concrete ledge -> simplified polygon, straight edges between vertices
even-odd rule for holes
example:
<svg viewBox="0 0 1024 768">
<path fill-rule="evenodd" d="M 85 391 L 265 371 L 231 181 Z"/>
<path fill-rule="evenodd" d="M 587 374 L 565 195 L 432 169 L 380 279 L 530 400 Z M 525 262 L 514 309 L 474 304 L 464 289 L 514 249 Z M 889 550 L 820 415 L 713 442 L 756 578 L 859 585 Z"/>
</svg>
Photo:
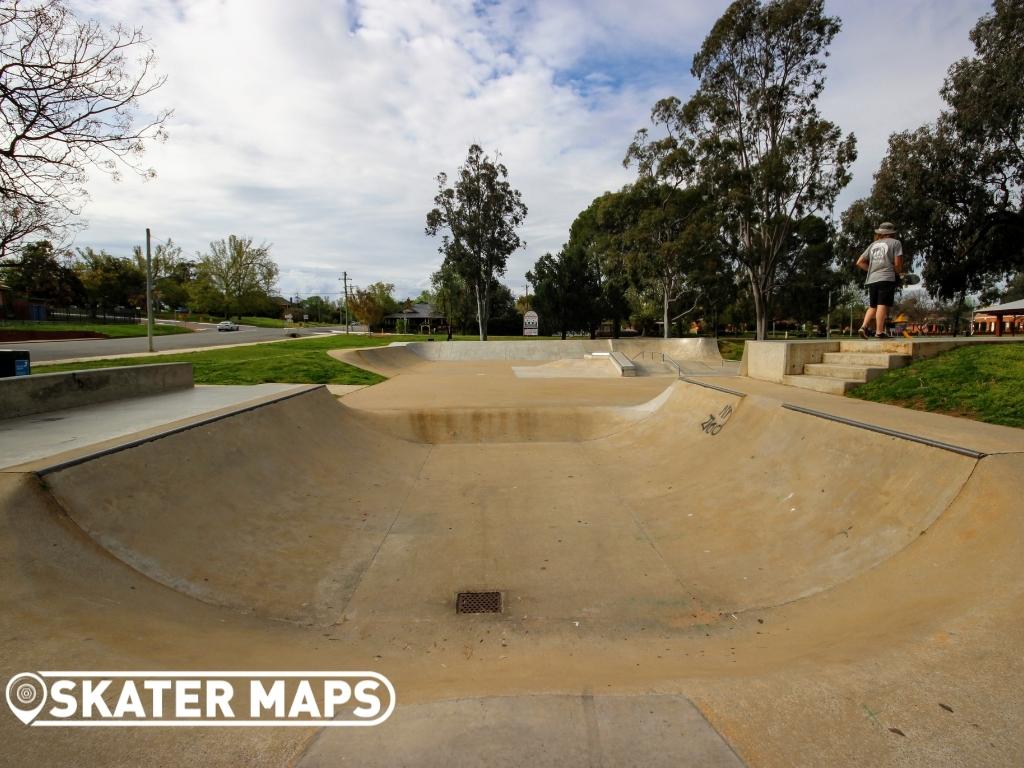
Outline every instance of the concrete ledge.
<svg viewBox="0 0 1024 768">
<path fill-rule="evenodd" d="M 617 351 L 610 352 L 610 359 L 619 371 L 622 376 L 627 377 L 636 375 L 636 366 L 624 353 Z"/>
<path fill-rule="evenodd" d="M 0 420 L 92 404 L 189 388 L 193 387 L 193 368 L 191 363 L 163 363 L 33 375 L 0 379 Z"/>
<path fill-rule="evenodd" d="M 804 365 L 823 363 L 823 354 L 840 351 L 840 343 L 836 341 L 806 342 L 795 343 L 783 341 L 747 341 L 744 350 L 745 369 L 744 374 L 752 378 L 778 383 L 786 383 L 784 376 L 800 375 L 804 373 Z"/>
</svg>

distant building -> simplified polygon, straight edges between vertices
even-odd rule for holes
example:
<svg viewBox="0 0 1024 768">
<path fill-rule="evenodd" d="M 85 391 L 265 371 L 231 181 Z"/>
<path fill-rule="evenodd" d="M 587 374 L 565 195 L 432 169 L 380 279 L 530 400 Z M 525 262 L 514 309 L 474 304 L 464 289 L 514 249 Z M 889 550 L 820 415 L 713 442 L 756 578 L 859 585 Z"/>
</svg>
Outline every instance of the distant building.
<svg viewBox="0 0 1024 768">
<path fill-rule="evenodd" d="M 974 315 L 972 323 L 974 334 L 993 334 L 1001 337 L 1005 332 L 1015 336 L 1018 332 L 1024 333 L 1024 300 L 1020 300 L 978 309 Z"/>
<path fill-rule="evenodd" d="M 297 322 L 303 320 L 304 307 L 300 304 L 296 303 L 289 299 L 279 296 L 270 296 L 270 302 L 277 308 L 279 318 L 286 319 L 286 315 L 291 315 L 293 320 Z"/>
<path fill-rule="evenodd" d="M 437 311 L 431 303 L 414 303 L 410 307 L 399 312 L 386 315 L 383 319 L 383 324 L 385 331 L 406 333 L 432 333 L 441 328 L 446 328 L 447 322 L 444 314 Z"/>
</svg>

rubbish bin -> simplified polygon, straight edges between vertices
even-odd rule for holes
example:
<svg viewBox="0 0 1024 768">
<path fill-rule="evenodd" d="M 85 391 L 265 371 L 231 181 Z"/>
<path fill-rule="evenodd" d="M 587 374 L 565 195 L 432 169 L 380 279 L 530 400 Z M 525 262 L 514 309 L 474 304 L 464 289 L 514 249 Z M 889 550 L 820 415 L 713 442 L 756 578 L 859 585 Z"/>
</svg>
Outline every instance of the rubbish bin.
<svg viewBox="0 0 1024 768">
<path fill-rule="evenodd" d="M 28 351 L 24 350 L 0 350 L 0 377 L 26 376 L 30 374 L 30 355 Z"/>
</svg>

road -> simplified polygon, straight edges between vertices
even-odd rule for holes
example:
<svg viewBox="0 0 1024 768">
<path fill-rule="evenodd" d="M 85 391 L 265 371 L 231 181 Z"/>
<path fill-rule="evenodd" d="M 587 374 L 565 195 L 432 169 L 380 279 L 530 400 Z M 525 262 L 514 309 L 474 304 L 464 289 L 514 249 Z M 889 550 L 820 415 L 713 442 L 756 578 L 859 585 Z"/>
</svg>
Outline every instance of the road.
<svg viewBox="0 0 1024 768">
<path fill-rule="evenodd" d="M 148 352 L 147 337 L 117 339 L 89 339 L 58 341 L 12 342 L 9 347 L 29 350 L 32 363 L 92 357 L 111 357 Z M 199 324 L 202 329 L 193 333 L 153 337 L 154 350 L 158 352 L 220 346 L 243 343 L 281 340 L 284 336 L 284 330 L 279 328 L 263 328 L 243 325 L 238 332 L 218 332 L 215 325 Z M 323 334 L 323 329 L 301 329 L 293 329 L 303 336 Z"/>
</svg>

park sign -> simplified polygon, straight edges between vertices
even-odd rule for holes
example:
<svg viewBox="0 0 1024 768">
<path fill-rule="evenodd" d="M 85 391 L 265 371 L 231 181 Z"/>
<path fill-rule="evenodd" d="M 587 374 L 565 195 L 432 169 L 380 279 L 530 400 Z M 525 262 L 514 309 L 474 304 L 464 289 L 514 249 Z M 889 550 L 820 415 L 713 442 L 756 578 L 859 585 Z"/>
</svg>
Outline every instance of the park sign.
<svg viewBox="0 0 1024 768">
<path fill-rule="evenodd" d="M 531 310 L 526 312 L 524 315 L 523 324 L 523 336 L 539 336 L 539 318 L 537 313 Z"/>
</svg>

